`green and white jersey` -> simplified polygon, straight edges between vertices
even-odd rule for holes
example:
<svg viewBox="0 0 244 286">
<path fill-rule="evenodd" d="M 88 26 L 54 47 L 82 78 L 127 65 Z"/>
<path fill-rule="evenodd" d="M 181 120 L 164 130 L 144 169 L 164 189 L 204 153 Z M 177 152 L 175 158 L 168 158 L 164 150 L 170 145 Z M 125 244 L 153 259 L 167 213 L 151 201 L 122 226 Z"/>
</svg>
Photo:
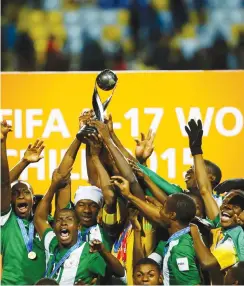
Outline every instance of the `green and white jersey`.
<svg viewBox="0 0 244 286">
<path fill-rule="evenodd" d="M 1 227 L 1 252 L 3 259 L 3 265 L 1 285 L 33 285 L 40 279 L 44 276 L 45 270 L 45 253 L 43 245 L 37 233 L 35 233 L 33 244 L 33 250 L 37 255 L 36 259 L 32 260 L 28 258 L 28 253 L 21 232 L 20 228 L 17 221 L 17 217 L 11 208 L 7 213 L 1 215 L 0 223 Z M 23 219 L 22 219 L 28 234 L 30 221 Z"/>
<path fill-rule="evenodd" d="M 90 253 L 89 251 L 90 247 L 88 242 L 81 242 L 80 246 L 72 252 L 52 278 L 56 280 L 60 285 L 74 285 L 74 283 L 80 279 L 86 284 L 90 284 L 93 278 L 100 276 L 105 276 L 106 268 L 106 264 L 104 260 L 99 253 Z M 66 254 L 69 249 L 66 248 L 60 249 L 58 244 L 58 240 L 55 234 L 51 229 L 47 229 L 43 237 L 43 242 L 45 247 L 46 257 L 46 261 L 48 272 L 46 276 L 49 277 L 55 266 L 62 258 Z M 53 255 L 56 253 L 56 256 Z"/>
<path fill-rule="evenodd" d="M 154 253 L 152 253 L 149 257 L 155 260 L 157 263 L 162 264 L 162 272 L 164 279 L 164 285 L 197 285 L 201 284 L 201 278 L 196 262 L 196 254 L 193 245 L 193 241 L 191 236 L 187 233 L 173 240 L 168 243 L 164 241 L 160 241 Z"/>
</svg>

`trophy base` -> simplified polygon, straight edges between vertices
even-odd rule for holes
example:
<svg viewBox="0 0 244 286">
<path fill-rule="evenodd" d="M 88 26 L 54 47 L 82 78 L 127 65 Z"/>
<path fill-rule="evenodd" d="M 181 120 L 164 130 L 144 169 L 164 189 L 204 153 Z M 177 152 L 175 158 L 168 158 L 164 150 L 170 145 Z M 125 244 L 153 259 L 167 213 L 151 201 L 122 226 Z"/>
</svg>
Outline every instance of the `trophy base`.
<svg viewBox="0 0 244 286">
<path fill-rule="evenodd" d="M 89 134 L 98 134 L 97 130 L 95 129 L 97 128 L 86 126 L 86 125 L 82 127 L 76 135 L 76 137 L 79 141 L 83 142 L 85 137 L 88 137 Z"/>
</svg>

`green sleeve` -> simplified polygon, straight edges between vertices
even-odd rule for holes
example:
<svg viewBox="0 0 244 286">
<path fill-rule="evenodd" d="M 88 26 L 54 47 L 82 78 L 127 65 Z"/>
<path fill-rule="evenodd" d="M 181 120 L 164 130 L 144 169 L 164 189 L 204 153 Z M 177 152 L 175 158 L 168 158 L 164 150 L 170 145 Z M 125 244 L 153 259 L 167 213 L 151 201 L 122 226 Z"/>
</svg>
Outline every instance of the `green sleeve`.
<svg viewBox="0 0 244 286">
<path fill-rule="evenodd" d="M 106 263 L 104 259 L 103 259 L 99 253 L 93 253 L 89 262 L 89 271 L 94 274 L 99 275 L 103 277 L 105 276 L 106 270 Z"/>
<path fill-rule="evenodd" d="M 166 243 L 166 241 L 160 241 L 157 246 L 154 252 L 160 255 L 160 256 L 164 257 L 164 250 Z"/>
<path fill-rule="evenodd" d="M 211 225 L 212 228 L 216 228 L 221 227 L 220 215 L 218 214 L 215 218 L 214 220 L 211 220 L 207 218 L 206 219 Z"/>
<path fill-rule="evenodd" d="M 141 164 L 138 163 L 138 165 L 143 172 L 145 174 L 149 176 L 152 181 L 168 195 L 174 194 L 175 193 L 179 193 L 183 192 L 183 189 L 177 185 L 169 183 L 157 174 L 145 166 Z"/>
</svg>

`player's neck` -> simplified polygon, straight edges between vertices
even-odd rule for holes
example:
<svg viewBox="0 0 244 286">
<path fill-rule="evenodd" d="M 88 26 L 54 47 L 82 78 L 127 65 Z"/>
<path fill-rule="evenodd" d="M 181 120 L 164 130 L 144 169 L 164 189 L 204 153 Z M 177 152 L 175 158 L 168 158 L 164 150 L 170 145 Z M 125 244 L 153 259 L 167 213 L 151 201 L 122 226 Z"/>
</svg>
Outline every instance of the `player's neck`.
<svg viewBox="0 0 244 286">
<path fill-rule="evenodd" d="M 187 227 L 188 226 L 180 224 L 177 222 L 174 223 L 173 222 L 168 230 L 170 236 L 171 236 L 175 233 Z"/>
</svg>

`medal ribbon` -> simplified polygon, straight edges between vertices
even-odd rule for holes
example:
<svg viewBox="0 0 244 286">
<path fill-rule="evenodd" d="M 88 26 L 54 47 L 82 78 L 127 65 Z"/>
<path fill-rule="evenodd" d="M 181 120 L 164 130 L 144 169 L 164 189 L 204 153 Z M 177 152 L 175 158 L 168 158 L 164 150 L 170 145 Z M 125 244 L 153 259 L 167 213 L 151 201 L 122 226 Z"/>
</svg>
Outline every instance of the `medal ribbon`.
<svg viewBox="0 0 244 286">
<path fill-rule="evenodd" d="M 189 226 L 185 228 L 181 230 L 180 230 L 175 233 L 167 240 L 166 245 L 169 245 L 171 241 L 175 240 L 176 239 L 185 234 L 190 232 L 190 228 Z M 168 246 L 164 248 L 164 256 L 166 255 L 168 248 Z"/>
<path fill-rule="evenodd" d="M 34 225 L 32 220 L 29 225 L 29 234 L 27 234 L 27 231 L 23 222 L 19 217 L 17 217 L 17 221 L 20 228 L 23 239 L 28 253 L 32 251 L 33 247 L 34 231 Z"/>
<path fill-rule="evenodd" d="M 55 262 L 56 257 L 58 250 L 57 248 L 54 254 L 53 259 L 51 263 L 47 268 L 46 270 L 45 277 L 50 278 L 52 278 L 63 264 L 65 261 L 71 254 L 75 249 L 79 248 L 81 241 L 79 236 L 78 239 L 75 245 L 72 246 L 60 260 L 56 265 L 54 269 L 51 273 L 51 274 L 47 276 L 48 273 L 50 269 L 52 269 Z"/>
</svg>

